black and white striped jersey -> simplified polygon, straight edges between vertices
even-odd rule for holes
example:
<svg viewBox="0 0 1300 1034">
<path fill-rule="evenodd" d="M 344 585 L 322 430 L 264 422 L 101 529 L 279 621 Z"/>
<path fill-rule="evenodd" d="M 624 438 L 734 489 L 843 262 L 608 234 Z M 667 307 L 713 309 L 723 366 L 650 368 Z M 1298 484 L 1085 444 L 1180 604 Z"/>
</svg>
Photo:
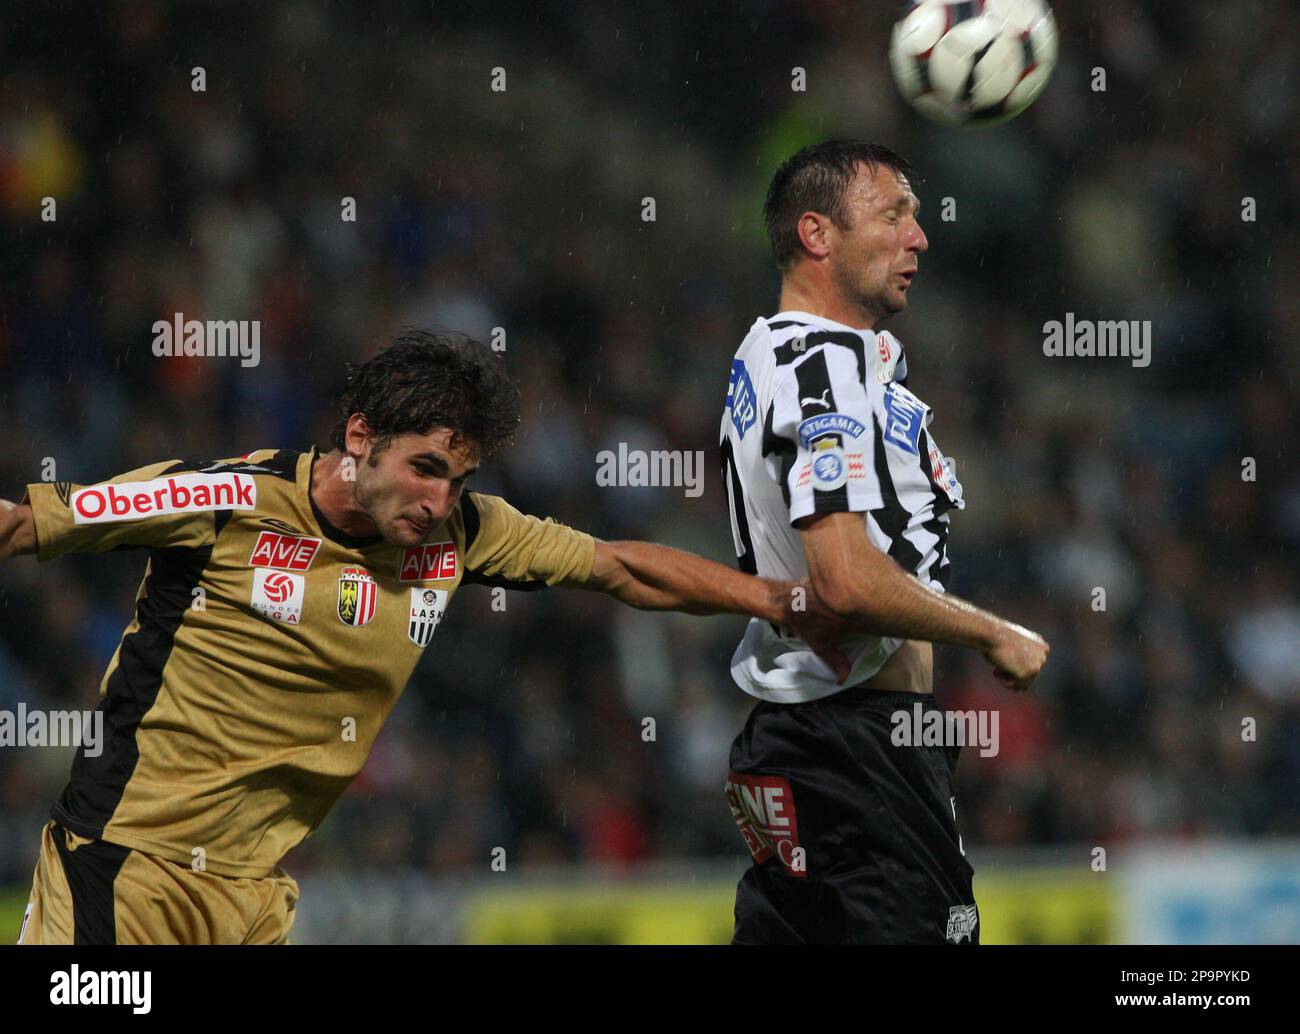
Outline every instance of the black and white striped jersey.
<svg viewBox="0 0 1300 1034">
<path fill-rule="evenodd" d="M 739 567 L 747 572 L 778 579 L 805 579 L 809 572 L 795 520 L 818 512 L 863 511 L 870 541 L 925 584 L 943 592 L 949 569 L 946 549 L 950 509 L 964 506 L 952 459 L 943 456 L 929 432 L 933 411 L 905 387 L 907 371 L 901 343 L 889 333 L 860 330 L 804 312 L 783 312 L 753 324 L 733 360 L 721 431 L 722 464 Z M 808 701 L 839 691 L 833 672 L 794 635 L 754 618 L 733 657 L 731 672 L 739 686 L 754 697 L 780 703 Z M 845 641 L 853 666 L 845 687 L 856 684 L 876 673 L 903 641 L 863 635 Z"/>
</svg>

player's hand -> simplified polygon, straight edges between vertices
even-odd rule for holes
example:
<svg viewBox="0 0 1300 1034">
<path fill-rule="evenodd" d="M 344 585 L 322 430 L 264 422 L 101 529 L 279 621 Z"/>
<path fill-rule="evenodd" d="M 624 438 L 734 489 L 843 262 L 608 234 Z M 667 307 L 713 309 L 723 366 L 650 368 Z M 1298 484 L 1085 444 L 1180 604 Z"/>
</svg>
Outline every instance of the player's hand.
<svg viewBox="0 0 1300 1034">
<path fill-rule="evenodd" d="M 853 625 L 833 613 L 814 592 L 810 582 L 806 579 L 802 582 L 789 585 L 784 591 L 784 607 L 779 623 L 793 632 L 822 660 L 835 672 L 836 682 L 842 684 L 851 671 L 851 659 L 835 644 L 845 633 L 854 631 Z"/>
<path fill-rule="evenodd" d="M 1014 691 L 1027 690 L 1044 665 L 1050 652 L 1050 647 L 1041 636 L 1019 625 L 1007 622 L 1002 627 L 993 645 L 983 654 L 993 667 L 995 675 L 1001 683 Z"/>
<path fill-rule="evenodd" d="M 0 499 L 0 513 L 6 512 L 15 508 L 17 504 L 8 500 Z"/>
</svg>

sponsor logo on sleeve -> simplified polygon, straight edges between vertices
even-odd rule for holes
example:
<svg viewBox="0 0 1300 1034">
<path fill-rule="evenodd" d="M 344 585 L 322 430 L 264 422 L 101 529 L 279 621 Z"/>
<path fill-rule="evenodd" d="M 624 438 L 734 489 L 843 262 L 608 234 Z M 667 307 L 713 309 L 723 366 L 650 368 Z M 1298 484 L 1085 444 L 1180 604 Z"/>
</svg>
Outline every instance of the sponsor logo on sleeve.
<svg viewBox="0 0 1300 1034">
<path fill-rule="evenodd" d="M 254 509 L 258 490 L 255 479 L 249 475 L 231 473 L 219 474 L 187 473 L 141 482 L 110 483 L 83 488 L 72 494 L 71 503 L 75 524 L 86 524 L 135 521 L 158 515 L 214 510 Z"/>
<path fill-rule="evenodd" d="M 930 470 L 935 482 L 948 496 L 953 503 L 962 503 L 963 495 L 962 487 L 956 478 L 954 461 L 948 457 L 944 457 L 936 447 L 932 446 L 929 451 Z"/>
<path fill-rule="evenodd" d="M 880 364 L 876 372 L 876 381 L 882 385 L 888 383 L 893 379 L 898 361 L 896 357 L 902 355 L 902 346 L 887 332 L 881 332 L 876 335 Z M 895 352 L 894 345 L 898 345 Z"/>
<path fill-rule="evenodd" d="M 855 439 L 861 438 L 866 429 L 862 423 L 848 415 L 836 412 L 832 412 L 804 419 L 798 426 L 797 432 L 801 447 L 807 449 L 813 446 L 814 441 L 824 435 L 833 434 L 841 436 L 840 445 L 844 436 Z"/>
<path fill-rule="evenodd" d="M 848 481 L 848 466 L 846 456 L 843 450 L 837 446 L 832 446 L 816 453 L 811 462 L 811 479 L 815 489 L 826 491 L 834 490 L 843 486 Z"/>
<path fill-rule="evenodd" d="M 373 578 L 367 571 L 358 567 L 345 567 L 340 574 L 338 592 L 337 610 L 340 620 L 346 625 L 357 627 L 363 626 L 371 622 L 375 616 L 378 590 Z"/>
<path fill-rule="evenodd" d="M 454 542 L 445 542 L 405 548 L 402 552 L 398 576 L 399 582 L 417 582 L 452 579 L 456 578 L 458 571 L 458 560 Z"/>
<path fill-rule="evenodd" d="M 427 646 L 446 609 L 448 594 L 446 590 L 412 588 L 410 592 L 410 609 L 408 629 L 408 637 L 420 648 Z"/>
<path fill-rule="evenodd" d="M 733 360 L 727 396 L 727 404 L 731 420 L 738 437 L 743 438 L 747 430 L 755 424 L 757 417 L 757 398 L 743 360 Z"/>
<path fill-rule="evenodd" d="M 747 775 L 730 772 L 725 787 L 728 803 L 741 834 L 756 863 L 761 864 L 775 855 L 793 877 L 807 877 L 807 867 L 800 847 L 794 799 L 788 778 L 780 776 Z"/>
<path fill-rule="evenodd" d="M 919 456 L 919 436 L 924 426 L 928 407 L 909 391 L 896 383 L 892 382 L 885 386 L 884 402 L 887 418 L 884 440 L 914 456 Z"/>
<path fill-rule="evenodd" d="M 302 574 L 287 573 L 267 568 L 258 568 L 254 572 L 251 606 L 257 612 L 275 621 L 295 625 L 300 623 L 305 591 L 305 578 Z"/>
<path fill-rule="evenodd" d="M 248 566 L 294 571 L 307 571 L 322 543 L 321 539 L 291 536 L 263 530 L 259 535 L 248 562 Z"/>
<path fill-rule="evenodd" d="M 845 452 L 840 446 L 836 437 L 832 436 L 815 443 L 812 459 L 801 467 L 795 488 L 803 488 L 811 484 L 819 490 L 833 490 L 840 487 L 848 481 L 861 481 L 866 479 L 864 454 L 860 452 Z"/>
</svg>

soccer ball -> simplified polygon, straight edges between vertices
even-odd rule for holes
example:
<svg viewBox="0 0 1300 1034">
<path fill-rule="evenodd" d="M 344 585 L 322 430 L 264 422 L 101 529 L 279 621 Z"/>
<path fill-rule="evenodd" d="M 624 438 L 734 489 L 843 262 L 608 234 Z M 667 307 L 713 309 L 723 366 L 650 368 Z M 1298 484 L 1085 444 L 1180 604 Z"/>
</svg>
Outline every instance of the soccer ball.
<svg viewBox="0 0 1300 1034">
<path fill-rule="evenodd" d="M 905 100 L 925 117 L 948 126 L 986 126 L 1009 120 L 1029 106 L 1045 87 L 1057 61 L 1058 45 L 1056 22 L 1046 0 L 913 0 L 894 26 L 889 50 L 894 79 Z"/>
</svg>

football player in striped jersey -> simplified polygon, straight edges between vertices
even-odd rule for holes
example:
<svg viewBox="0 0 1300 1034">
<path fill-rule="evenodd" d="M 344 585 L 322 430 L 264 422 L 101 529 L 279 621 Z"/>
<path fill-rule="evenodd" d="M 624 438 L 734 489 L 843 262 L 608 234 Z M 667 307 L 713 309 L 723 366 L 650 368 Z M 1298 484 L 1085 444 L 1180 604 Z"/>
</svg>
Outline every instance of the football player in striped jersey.
<svg viewBox="0 0 1300 1034">
<path fill-rule="evenodd" d="M 979 941 L 970 869 L 958 834 L 951 773 L 956 743 L 897 745 L 895 716 L 934 713 L 932 642 L 950 643 L 981 650 L 1005 686 L 1026 690 L 1045 662 L 1049 647 L 1040 636 L 947 593 L 949 515 L 966 505 L 953 461 L 940 450 L 931 430 L 932 408 L 910 390 L 902 344 L 877 324 L 904 309 L 926 243 L 909 163 L 887 148 L 849 140 L 806 147 L 777 169 L 766 199 L 764 219 L 783 280 L 778 314 L 755 321 L 733 359 L 721 431 L 723 470 L 740 570 L 768 578 L 809 579 L 820 600 L 860 630 L 841 641 L 852 671 L 843 682 L 792 629 L 752 619 L 732 661 L 732 677 L 758 702 L 732 749 L 727 801 L 755 860 L 737 888 L 735 942 L 874 942 Z"/>
</svg>

